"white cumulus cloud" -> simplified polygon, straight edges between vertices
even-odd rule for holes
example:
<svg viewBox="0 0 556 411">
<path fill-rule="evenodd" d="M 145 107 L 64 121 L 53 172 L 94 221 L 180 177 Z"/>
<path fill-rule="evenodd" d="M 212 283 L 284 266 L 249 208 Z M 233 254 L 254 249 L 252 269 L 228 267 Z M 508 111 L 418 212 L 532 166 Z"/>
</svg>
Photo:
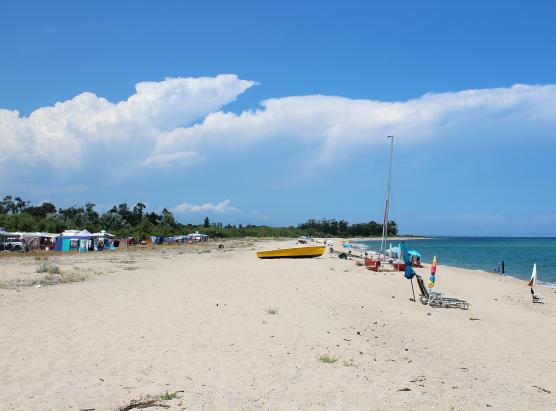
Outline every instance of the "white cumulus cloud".
<svg viewBox="0 0 556 411">
<path fill-rule="evenodd" d="M 190 165 L 197 163 L 203 160 L 203 157 L 194 151 L 188 151 L 184 152 L 179 152 L 164 154 L 153 154 L 148 157 L 143 161 L 143 165 L 149 166 L 153 165 L 161 167 L 167 167 L 173 164 L 177 163 L 182 166 L 185 164 Z"/>
<path fill-rule="evenodd" d="M 219 150 L 233 155 L 233 149 L 244 146 L 264 145 L 267 150 L 275 139 L 290 141 L 293 155 L 301 144 L 312 149 L 305 159 L 325 165 L 356 150 L 367 149 L 391 134 L 406 146 L 440 138 L 465 138 L 472 133 L 499 137 L 516 130 L 524 130 L 530 135 L 532 130 L 539 129 L 552 138 L 556 133 L 556 85 L 515 85 L 511 87 L 428 94 L 405 101 L 391 102 L 320 95 L 296 96 L 266 99 L 259 108 L 246 110 L 236 114 L 221 110 L 256 83 L 252 81 L 239 79 L 236 75 L 220 75 L 215 77 L 187 78 L 170 78 L 157 82 L 141 82 L 136 85 L 135 93 L 125 100 L 115 103 L 89 92 L 84 92 L 69 100 L 35 110 L 25 118 L 16 111 L 0 109 L 0 168 L 8 169 L 12 165 L 24 165 L 26 170 L 35 167 L 44 175 L 57 170 L 65 176 L 72 176 L 68 171 L 118 165 L 121 170 L 133 170 L 135 166 L 149 167 L 186 166 L 200 162 Z M 17 174 L 1 173 L 0 179 L 17 181 Z"/>
<path fill-rule="evenodd" d="M 316 148 L 316 161 L 329 162 L 352 147 L 359 149 L 383 140 L 386 135 L 395 135 L 411 144 L 438 137 L 448 137 L 482 127 L 499 133 L 533 125 L 554 129 L 556 125 L 556 85 L 537 86 L 516 85 L 508 88 L 484 89 L 445 93 L 430 93 L 417 98 L 401 102 L 388 102 L 319 95 L 285 97 L 265 100 L 260 109 L 243 111 L 239 114 L 219 111 L 208 115 L 202 123 L 185 128 L 177 128 L 161 136 L 158 140 L 156 152 L 162 152 L 229 144 L 253 144 L 275 138 L 312 142 Z"/>
<path fill-rule="evenodd" d="M 234 212 L 238 212 L 239 209 L 230 205 L 231 201 L 227 199 L 223 201 L 216 204 L 211 202 L 199 205 L 190 204 L 186 202 L 178 205 L 172 209 L 172 212 L 177 213 L 186 213 L 207 212 L 211 212 L 219 214 L 224 214 Z"/>
<path fill-rule="evenodd" d="M 113 103 L 90 92 L 85 92 L 69 100 L 35 110 L 27 117 L 23 117 L 16 111 L 0 109 L 0 164 L 5 166 L 18 162 L 27 166 L 46 164 L 54 168 L 81 168 L 87 165 L 109 165 L 116 161 L 120 164 L 126 161 L 138 163 L 145 161 L 149 164 L 163 163 L 171 158 L 167 153 L 152 153 L 158 137 L 175 128 L 187 126 L 233 101 L 248 88 L 254 85 L 253 81 L 240 80 L 236 75 L 220 75 L 215 77 L 187 78 L 170 78 L 157 82 L 142 82 L 137 84 L 135 93 L 124 101 Z M 190 160 L 184 154 L 172 158 Z"/>
</svg>

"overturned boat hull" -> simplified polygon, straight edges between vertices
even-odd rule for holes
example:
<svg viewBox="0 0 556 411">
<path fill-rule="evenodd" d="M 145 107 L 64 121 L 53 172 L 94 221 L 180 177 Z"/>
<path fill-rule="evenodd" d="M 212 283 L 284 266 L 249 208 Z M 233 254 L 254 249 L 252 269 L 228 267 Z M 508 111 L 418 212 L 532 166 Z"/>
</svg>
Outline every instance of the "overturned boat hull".
<svg viewBox="0 0 556 411">
<path fill-rule="evenodd" d="M 399 271 L 404 272 L 406 268 L 406 266 L 405 262 L 401 261 L 396 261 L 398 262 L 393 262 L 393 266 L 395 270 Z"/>
<path fill-rule="evenodd" d="M 324 254 L 326 247 L 324 246 L 311 246 L 307 247 L 301 247 L 272 250 L 257 252 L 257 257 L 262 259 L 281 258 L 311 258 L 318 257 Z"/>
<path fill-rule="evenodd" d="M 379 269 L 380 265 L 380 260 L 377 260 L 369 258 L 365 258 L 364 263 L 365 267 L 369 270 L 375 271 L 376 273 Z"/>
</svg>

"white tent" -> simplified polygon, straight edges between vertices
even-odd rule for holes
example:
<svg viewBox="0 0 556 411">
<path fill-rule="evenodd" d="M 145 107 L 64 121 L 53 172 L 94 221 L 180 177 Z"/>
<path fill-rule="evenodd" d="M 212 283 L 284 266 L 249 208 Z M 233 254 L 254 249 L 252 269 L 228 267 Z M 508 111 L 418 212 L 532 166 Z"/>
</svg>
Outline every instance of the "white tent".
<svg viewBox="0 0 556 411">
<path fill-rule="evenodd" d="M 115 235 L 108 233 L 104 230 L 101 230 L 101 231 L 97 233 L 93 233 L 92 236 L 95 238 L 101 239 L 106 238 L 115 238 Z"/>
<path fill-rule="evenodd" d="M 92 236 L 92 234 L 87 230 L 85 229 L 75 234 L 76 237 L 91 238 Z"/>
</svg>

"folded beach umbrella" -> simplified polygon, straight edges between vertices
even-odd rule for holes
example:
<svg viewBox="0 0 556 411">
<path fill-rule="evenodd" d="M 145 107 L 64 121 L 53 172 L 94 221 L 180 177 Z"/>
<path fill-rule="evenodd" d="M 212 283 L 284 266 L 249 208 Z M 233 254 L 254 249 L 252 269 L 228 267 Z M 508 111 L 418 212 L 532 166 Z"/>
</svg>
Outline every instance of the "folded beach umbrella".
<svg viewBox="0 0 556 411">
<path fill-rule="evenodd" d="M 405 265 L 405 274 L 404 274 L 407 279 L 412 279 L 415 275 L 416 274 L 411 265 L 411 259 L 404 242 L 402 242 L 401 245 L 401 254 L 402 254 Z"/>
<path fill-rule="evenodd" d="M 436 258 L 436 256 L 434 256 L 433 261 L 431 267 L 431 274 L 429 280 L 428 287 L 432 289 L 435 283 L 436 265 L 437 265 Z"/>
<path fill-rule="evenodd" d="M 529 280 L 528 286 L 532 288 L 536 286 L 537 280 L 537 272 L 536 263 L 534 263 L 533 269 L 530 281 Z"/>
<path fill-rule="evenodd" d="M 400 250 L 401 254 L 403 257 L 405 265 L 405 271 L 404 276 L 411 281 L 412 290 L 413 296 L 413 301 L 416 301 L 415 296 L 414 290 L 413 283 L 412 279 L 416 274 L 411 265 L 411 262 L 410 257 L 404 242 L 402 242 L 400 246 Z"/>
</svg>

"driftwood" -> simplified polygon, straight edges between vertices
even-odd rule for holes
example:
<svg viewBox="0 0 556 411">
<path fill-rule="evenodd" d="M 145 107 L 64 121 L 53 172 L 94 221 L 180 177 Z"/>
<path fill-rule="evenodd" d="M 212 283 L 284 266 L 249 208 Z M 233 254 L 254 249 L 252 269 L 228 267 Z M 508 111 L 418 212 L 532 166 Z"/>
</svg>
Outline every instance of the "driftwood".
<svg viewBox="0 0 556 411">
<path fill-rule="evenodd" d="M 117 408 L 117 411 L 127 411 L 135 409 L 142 409 L 152 407 L 156 407 L 169 408 L 169 406 L 161 403 L 159 398 L 153 397 L 148 397 L 141 399 L 137 400 L 133 400 L 127 405 Z"/>
</svg>

